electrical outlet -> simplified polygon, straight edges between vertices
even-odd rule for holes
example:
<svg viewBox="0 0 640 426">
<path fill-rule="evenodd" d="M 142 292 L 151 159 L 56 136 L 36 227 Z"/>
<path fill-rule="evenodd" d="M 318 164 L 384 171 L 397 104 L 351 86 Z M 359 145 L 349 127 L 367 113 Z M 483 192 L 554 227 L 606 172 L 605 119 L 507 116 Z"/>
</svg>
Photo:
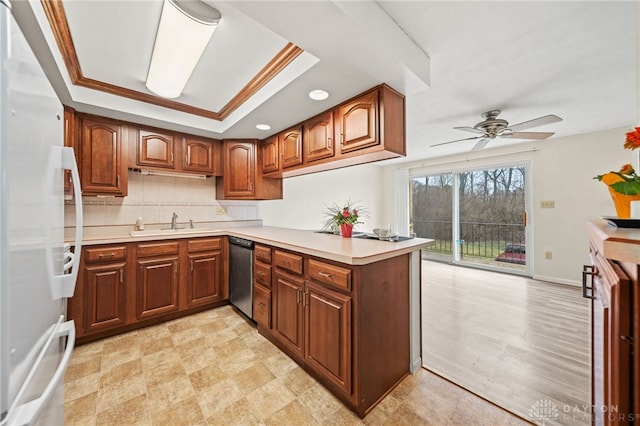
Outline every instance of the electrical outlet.
<svg viewBox="0 0 640 426">
<path fill-rule="evenodd" d="M 545 259 L 550 260 L 552 259 L 552 252 L 550 251 L 546 251 L 545 254 Z"/>
<path fill-rule="evenodd" d="M 223 206 L 218 206 L 216 209 L 216 215 L 227 215 L 227 208 Z"/>
<path fill-rule="evenodd" d="M 555 202 L 553 201 L 541 201 L 540 203 L 540 207 L 543 208 L 555 208 Z"/>
</svg>

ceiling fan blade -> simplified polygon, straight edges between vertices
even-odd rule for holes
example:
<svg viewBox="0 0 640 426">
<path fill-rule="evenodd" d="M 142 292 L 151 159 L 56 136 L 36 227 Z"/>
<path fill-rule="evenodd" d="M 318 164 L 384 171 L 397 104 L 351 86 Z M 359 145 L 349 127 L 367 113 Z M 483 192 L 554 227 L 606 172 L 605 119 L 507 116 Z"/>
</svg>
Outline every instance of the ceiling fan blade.
<svg viewBox="0 0 640 426">
<path fill-rule="evenodd" d="M 472 151 L 479 150 L 485 147 L 492 139 L 487 137 L 482 137 L 471 150 Z"/>
<path fill-rule="evenodd" d="M 546 139 L 554 135 L 554 132 L 515 132 L 511 133 L 505 133 L 500 135 L 501 138 L 528 139 Z"/>
<path fill-rule="evenodd" d="M 541 117 L 513 125 L 506 127 L 514 132 L 526 129 L 562 121 L 562 119 L 555 115 L 548 115 Z"/>
<path fill-rule="evenodd" d="M 459 127 L 455 127 L 452 129 L 464 131 L 481 134 L 485 134 L 483 130 L 479 130 L 473 127 L 466 126 L 463 126 Z"/>
<path fill-rule="evenodd" d="M 468 140 L 472 140 L 482 138 L 482 136 L 477 136 L 479 137 L 473 137 L 461 139 L 445 142 L 432 145 L 429 146 L 432 147 L 448 144 L 463 141 Z"/>
</svg>

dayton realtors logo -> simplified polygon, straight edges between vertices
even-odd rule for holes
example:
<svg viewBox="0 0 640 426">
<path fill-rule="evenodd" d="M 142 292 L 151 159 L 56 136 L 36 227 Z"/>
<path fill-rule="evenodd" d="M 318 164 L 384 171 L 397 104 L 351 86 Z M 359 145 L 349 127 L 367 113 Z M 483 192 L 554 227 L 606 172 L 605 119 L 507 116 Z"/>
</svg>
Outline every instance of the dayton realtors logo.
<svg viewBox="0 0 640 426">
<path fill-rule="evenodd" d="M 536 401 L 529 409 L 529 415 L 532 421 L 538 424 L 545 425 L 546 422 L 556 420 L 559 416 L 559 412 L 557 406 L 550 400 L 545 399 Z"/>
</svg>

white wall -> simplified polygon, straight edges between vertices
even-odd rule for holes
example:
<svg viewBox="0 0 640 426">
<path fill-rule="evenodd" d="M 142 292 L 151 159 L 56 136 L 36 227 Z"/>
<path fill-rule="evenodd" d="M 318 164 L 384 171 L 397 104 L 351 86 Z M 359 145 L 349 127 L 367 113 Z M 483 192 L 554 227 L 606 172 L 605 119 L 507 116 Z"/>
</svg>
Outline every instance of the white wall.
<svg viewBox="0 0 640 426">
<path fill-rule="evenodd" d="M 460 155 L 384 167 L 383 176 L 384 199 L 393 199 L 393 170 L 407 167 L 411 173 L 431 173 L 529 161 L 531 168 L 533 207 L 529 214 L 530 225 L 533 229 L 533 274 L 535 278 L 562 283 L 580 284 L 582 265 L 587 263 L 588 243 L 585 227 L 588 220 L 605 215 L 615 215 L 615 211 L 606 186 L 591 177 L 622 167 L 623 162 L 638 165 L 638 153 L 623 149 L 624 135 L 628 128 L 622 128 L 594 133 L 494 149 Z M 555 201 L 555 209 L 541 209 L 539 203 L 544 200 Z M 385 206 L 383 216 L 392 220 L 394 214 L 392 206 Z M 544 259 L 545 251 L 551 251 L 554 256 L 551 260 Z M 536 151 L 522 152 L 535 147 Z"/>
<path fill-rule="evenodd" d="M 159 224 L 170 223 L 173 211 L 177 214 L 179 223 L 186 223 L 190 219 L 199 222 L 242 220 L 251 220 L 258 219 L 258 201 L 216 201 L 216 192 L 215 177 L 204 180 L 158 176 L 144 176 L 137 172 L 128 171 L 128 197 L 83 197 L 83 221 L 85 226 L 124 225 L 133 225 L 140 215 L 147 224 Z M 65 201 L 65 226 L 75 226 L 75 211 L 72 201 Z M 218 214 L 218 207 L 224 207 L 227 214 Z"/>
<path fill-rule="evenodd" d="M 260 216 L 265 226 L 287 227 L 301 229 L 320 229 L 324 220 L 323 212 L 325 205 L 342 204 L 349 200 L 358 201 L 371 212 L 371 217 L 361 219 L 364 223 L 355 227 L 356 231 L 369 231 L 376 227 L 381 218 L 380 212 L 383 210 L 382 187 L 382 168 L 374 165 L 365 164 L 346 168 L 284 179 L 283 192 L 283 200 L 276 200 L 260 202 Z"/>
</svg>

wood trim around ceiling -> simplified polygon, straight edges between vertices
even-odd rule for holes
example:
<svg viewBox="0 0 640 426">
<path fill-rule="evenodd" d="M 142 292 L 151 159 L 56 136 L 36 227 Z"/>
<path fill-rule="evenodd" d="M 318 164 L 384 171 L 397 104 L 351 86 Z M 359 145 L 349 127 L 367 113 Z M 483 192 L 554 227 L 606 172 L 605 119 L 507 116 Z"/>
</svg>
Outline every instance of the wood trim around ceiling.
<svg viewBox="0 0 640 426">
<path fill-rule="evenodd" d="M 69 74 L 72 84 L 147 103 L 179 111 L 212 119 L 222 121 L 249 99 L 301 54 L 303 50 L 290 42 L 279 52 L 225 105 L 218 112 L 196 107 L 179 102 L 115 85 L 86 77 L 82 72 L 61 0 L 41 0 L 43 7 Z"/>
</svg>

